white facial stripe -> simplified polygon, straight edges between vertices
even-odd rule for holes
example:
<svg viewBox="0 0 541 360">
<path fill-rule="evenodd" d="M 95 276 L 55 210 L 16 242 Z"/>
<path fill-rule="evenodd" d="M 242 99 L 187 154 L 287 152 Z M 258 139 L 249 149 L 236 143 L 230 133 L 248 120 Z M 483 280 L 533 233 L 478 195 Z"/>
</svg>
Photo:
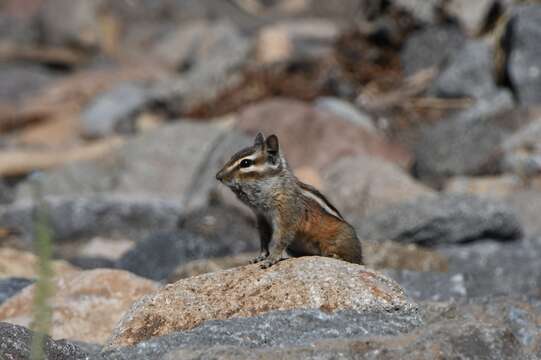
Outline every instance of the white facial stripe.
<svg viewBox="0 0 541 360">
<path fill-rule="evenodd" d="M 254 160 L 257 158 L 257 154 L 254 154 L 240 159 L 235 162 L 229 166 L 227 167 L 226 171 L 231 171 L 239 165 L 241 161 L 246 160 L 244 159 L 250 160 Z"/>
<path fill-rule="evenodd" d="M 240 168 L 240 171 L 245 173 L 250 172 L 259 172 L 264 171 L 267 167 L 266 163 L 262 165 L 253 165 L 246 168 Z"/>
<path fill-rule="evenodd" d="M 335 211 L 326 204 L 324 200 L 320 198 L 315 194 L 307 190 L 303 189 L 302 188 L 302 192 L 305 196 L 310 198 L 314 200 L 319 204 L 322 209 L 331 215 L 336 217 L 341 220 L 343 220 L 343 218 Z"/>
</svg>

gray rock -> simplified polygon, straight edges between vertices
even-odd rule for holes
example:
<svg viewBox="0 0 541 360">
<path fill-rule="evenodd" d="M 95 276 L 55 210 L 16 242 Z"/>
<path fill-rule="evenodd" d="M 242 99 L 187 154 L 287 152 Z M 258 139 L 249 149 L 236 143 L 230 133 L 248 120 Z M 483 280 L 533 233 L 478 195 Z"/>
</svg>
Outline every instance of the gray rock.
<svg viewBox="0 0 541 360">
<path fill-rule="evenodd" d="M 541 192 L 532 188 L 531 190 L 521 191 L 516 191 L 509 195 L 506 199 L 509 205 L 516 213 L 524 227 L 525 234 L 529 236 L 541 235 L 541 224 L 539 221 L 539 214 L 541 214 Z"/>
<path fill-rule="evenodd" d="M 14 190 L 10 187 L 1 179 L 0 180 L 0 205 L 3 205 L 11 203 L 14 199 L 15 197 Z"/>
<path fill-rule="evenodd" d="M 176 333 L 144 342 L 132 347 L 121 348 L 102 353 L 102 359 L 144 359 L 149 358 L 180 359 L 283 359 L 404 359 L 409 360 L 443 358 L 484 359 L 537 359 L 541 353 L 541 321 L 541 300 L 537 297 L 513 296 L 509 297 L 488 297 L 460 304 L 431 302 L 424 304 L 422 312 L 424 326 L 418 327 L 418 319 L 415 314 L 361 315 L 349 312 L 341 312 L 330 315 L 313 310 L 276 312 L 257 317 L 222 321 L 210 321 L 191 331 Z"/>
<path fill-rule="evenodd" d="M 4 10 L 0 14 L 0 38 L 2 42 L 10 44 L 31 44 L 36 42 L 39 38 L 39 30 L 33 14 L 26 14 L 29 16 L 14 16 L 11 14 L 7 14 Z"/>
<path fill-rule="evenodd" d="M 327 167 L 323 173 L 323 187 L 326 195 L 347 220 L 354 220 L 378 211 L 388 206 L 395 205 L 407 200 L 411 200 L 421 197 L 430 197 L 436 195 L 431 189 L 417 182 L 398 166 L 375 157 L 361 156 L 341 157 Z"/>
<path fill-rule="evenodd" d="M 371 336 L 391 336 L 410 331 L 422 324 L 418 312 L 404 313 L 390 313 L 362 314 L 352 311 L 341 311 L 330 314 L 317 310 L 295 310 L 291 311 L 277 311 L 254 317 L 207 321 L 197 328 L 189 331 L 179 332 L 140 343 L 133 347 L 122 348 L 101 354 L 107 359 L 141 359 L 161 357 L 167 353 L 177 349 L 189 348 L 204 349 L 216 346 L 231 346 L 251 349 L 273 347 L 289 347 L 312 344 L 325 339 L 343 339 L 358 338 L 365 339 Z"/>
<path fill-rule="evenodd" d="M 526 238 L 518 242 L 506 243 L 483 242 L 455 247 L 446 248 L 441 250 L 448 258 L 450 272 L 460 272 L 465 274 L 465 279 L 468 296 L 473 297 L 502 294 L 537 294 L 541 288 L 541 278 L 533 274 L 541 274 L 541 265 L 539 261 L 541 254 L 541 238 Z"/>
<path fill-rule="evenodd" d="M 162 47 L 161 53 L 165 51 L 161 56 L 174 63 L 179 62 L 176 66 L 186 69 L 182 76 L 157 82 L 151 92 L 152 104 L 157 104 L 171 113 L 179 115 L 189 114 L 199 107 L 211 104 L 228 90 L 240 84 L 242 80 L 242 71 L 249 60 L 253 45 L 249 38 L 243 36 L 232 24 L 225 22 L 218 22 L 214 24 L 207 23 L 203 25 L 196 26 L 196 29 L 182 28 L 177 34 L 173 34 Z M 190 35 L 187 40 L 189 44 L 185 44 L 186 31 Z M 182 49 L 181 55 L 176 54 L 175 49 Z M 183 48 L 188 45 L 188 50 Z"/>
<path fill-rule="evenodd" d="M 0 305 L 5 301 L 13 296 L 26 287 L 32 284 L 33 280 L 22 278 L 0 278 Z"/>
<path fill-rule="evenodd" d="M 507 74 L 516 95 L 520 103 L 524 105 L 532 105 L 541 103 L 541 5 L 537 5 L 520 6 L 515 9 L 506 31 L 507 59 Z"/>
<path fill-rule="evenodd" d="M 478 0 L 474 1 L 466 0 L 452 0 L 446 2 L 444 6 L 445 13 L 450 16 L 456 18 L 469 34 L 476 35 L 480 33 L 489 19 L 490 12 L 497 6 L 501 7 L 505 6 L 508 1 L 486 0 Z"/>
<path fill-rule="evenodd" d="M 0 358 L 8 360 L 31 359 L 31 354 L 32 338 L 35 334 L 30 330 L 21 326 L 0 322 L 0 348 Z M 45 358 L 59 360 L 71 360 L 86 359 L 87 354 L 80 349 L 77 345 L 64 340 L 56 341 L 45 335 L 43 351 Z"/>
<path fill-rule="evenodd" d="M 213 152 L 217 150 L 221 151 L 220 142 L 230 136 L 235 139 L 239 138 L 239 133 L 233 131 L 225 122 L 216 122 L 209 124 L 181 121 L 175 124 L 163 126 L 130 139 L 122 147 L 105 159 L 69 164 L 63 167 L 45 172 L 31 181 L 24 182 L 17 187 L 17 201 L 24 200 L 32 197 L 32 186 L 38 186 L 44 195 L 53 195 L 86 196 L 92 194 L 100 194 L 105 197 L 116 195 L 126 195 L 140 197 L 160 198 L 169 201 L 176 198 L 180 202 L 193 188 L 194 176 L 201 174 Z M 214 183 L 214 173 L 211 174 Z"/>
<path fill-rule="evenodd" d="M 174 229 L 182 208 L 175 202 L 149 198 L 141 198 L 113 196 L 94 196 L 90 197 L 45 197 L 48 223 L 57 243 L 87 239 L 96 236 L 127 238 L 137 240 L 145 237 L 153 231 L 165 231 L 169 229 Z M 0 222 L 3 226 L 20 234 L 21 239 L 25 241 L 27 247 L 31 246 L 33 237 L 35 204 L 31 202 L 25 202 L 11 205 L 0 209 Z"/>
<path fill-rule="evenodd" d="M 41 7 L 40 20 L 41 38 L 48 44 L 58 46 L 72 46 L 80 48 L 93 48 L 99 45 L 100 37 L 100 7 L 105 2 L 101 0 L 56 0 L 54 1 L 45 1 Z"/>
<path fill-rule="evenodd" d="M 520 129 L 515 133 L 504 141 L 502 145 L 504 153 L 503 166 L 507 171 L 515 174 L 523 180 L 526 181 L 531 178 L 541 174 L 541 116 L 538 115 L 534 121 Z"/>
<path fill-rule="evenodd" d="M 512 113 L 508 111 L 514 107 L 512 96 L 509 92 L 503 90 L 486 98 L 478 100 L 474 106 L 436 124 L 424 130 L 418 143 L 414 147 L 416 160 L 415 169 L 416 175 L 426 181 L 437 182 L 448 176 L 463 175 L 482 175 L 499 173 L 502 168 L 500 152 L 502 143 L 505 138 L 530 120 L 518 111 Z"/>
<path fill-rule="evenodd" d="M 464 299 L 468 297 L 468 290 L 466 286 L 465 274 L 450 272 L 445 273 L 427 272 L 420 272 L 405 270 L 385 270 L 383 273 L 399 283 L 408 295 L 413 299 L 417 301 L 448 301 Z"/>
<path fill-rule="evenodd" d="M 377 130 L 373 123 L 371 116 L 357 108 L 350 103 L 338 98 L 328 97 L 322 97 L 317 99 L 316 100 L 315 105 L 316 109 L 321 109 L 328 111 L 369 131 L 375 133 Z"/>
<path fill-rule="evenodd" d="M 358 225 L 360 238 L 375 240 L 392 240 L 404 243 L 413 243 L 425 245 L 439 245 L 469 242 L 481 239 L 512 240 L 519 238 L 522 233 L 521 226 L 512 210 L 502 203 L 466 195 L 442 195 L 436 198 L 423 198 L 388 207 L 379 212 L 369 216 Z"/>
<path fill-rule="evenodd" d="M 400 56 L 403 69 L 406 75 L 411 75 L 421 70 L 432 67 L 437 67 L 452 54 L 462 47 L 465 41 L 465 36 L 458 27 L 452 26 L 431 26 L 413 33 L 406 42 Z"/>
<path fill-rule="evenodd" d="M 215 177 L 216 174 L 230 158 L 234 154 L 240 149 L 253 144 L 253 138 L 245 134 L 238 131 L 230 131 L 217 138 L 213 147 L 207 153 L 204 159 L 202 159 L 198 168 L 194 173 L 190 184 L 185 192 L 182 201 L 183 205 L 187 211 L 196 210 L 209 204 L 209 202 L 220 203 L 233 206 L 251 214 L 251 210 L 238 200 L 231 190 L 217 181 Z"/>
<path fill-rule="evenodd" d="M 463 47 L 451 55 L 447 65 L 434 82 L 431 91 L 436 95 L 442 97 L 461 97 L 484 98 L 496 92 L 496 85 L 493 77 L 494 67 L 493 53 L 489 45 L 484 42 L 479 40 L 475 41 L 472 40 L 465 43 Z"/>
<path fill-rule="evenodd" d="M 428 24 L 433 24 L 437 22 L 437 8 L 440 7 L 443 1 L 441 0 L 394 0 L 393 3 L 410 13 L 415 19 L 421 23 Z"/>
<path fill-rule="evenodd" d="M 117 268 L 126 269 L 138 275 L 157 280 L 165 280 L 172 274 L 179 265 L 197 259 L 229 255 L 258 249 L 258 236 L 252 222 L 244 217 L 236 210 L 220 207 L 211 207 L 189 213 L 182 216 L 179 222 L 179 230 L 154 234 L 138 244 L 119 259 L 116 264 Z"/>
<path fill-rule="evenodd" d="M 58 77 L 52 74 L 44 68 L 36 65 L 24 64 L 0 64 L 0 102 L 4 102 L 9 103 L 21 101 L 26 97 L 36 94 L 39 90 Z"/>
<path fill-rule="evenodd" d="M 107 136 L 117 132 L 127 133 L 134 132 L 135 122 L 135 116 L 144 106 L 148 100 L 148 92 L 142 84 L 130 83 L 123 83 L 114 87 L 110 90 L 97 96 L 83 111 L 81 116 L 82 124 L 82 135 L 91 138 L 95 138 Z"/>
</svg>

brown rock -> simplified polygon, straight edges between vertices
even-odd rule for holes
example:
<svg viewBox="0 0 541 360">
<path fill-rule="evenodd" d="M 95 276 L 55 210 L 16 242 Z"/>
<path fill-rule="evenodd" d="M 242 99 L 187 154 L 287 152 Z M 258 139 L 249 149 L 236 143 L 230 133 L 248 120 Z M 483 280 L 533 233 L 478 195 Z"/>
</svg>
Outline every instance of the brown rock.
<svg viewBox="0 0 541 360">
<path fill-rule="evenodd" d="M 0 248 L 0 277 L 10 277 L 35 278 L 37 273 L 37 267 L 38 259 L 33 253 L 7 248 Z M 54 273 L 61 274 L 65 274 L 77 272 L 79 269 L 62 260 L 56 260 L 52 262 L 52 266 Z"/>
<path fill-rule="evenodd" d="M 187 330 L 196 327 L 206 320 L 253 316 L 275 310 L 306 309 L 315 308 L 332 312 L 336 310 L 350 309 L 363 313 L 414 309 L 416 305 L 409 300 L 401 288 L 393 281 L 378 273 L 361 266 L 329 258 L 317 257 L 305 257 L 301 258 L 285 260 L 266 270 L 260 269 L 258 264 L 199 276 L 182 280 L 170 285 L 138 302 L 123 317 L 116 328 L 109 342 L 110 347 L 115 347 L 135 344 L 152 337 L 164 335 L 174 331 Z"/>
<path fill-rule="evenodd" d="M 394 164 L 372 157 L 358 156 L 341 159 L 327 168 L 324 174 L 323 186 L 325 193 L 339 210 L 348 218 L 358 218 L 392 204 L 414 199 L 421 196 L 433 196 L 434 191 L 427 187 L 417 182 Z"/>
<path fill-rule="evenodd" d="M 326 111 L 321 111 L 299 101 L 284 99 L 272 99 L 255 105 L 249 106 L 240 112 L 237 126 L 254 136 L 259 130 L 268 135 L 275 133 L 280 139 L 281 145 L 290 164 L 294 169 L 306 166 L 319 170 L 334 162 L 339 157 L 349 155 L 368 155 L 388 160 L 406 168 L 410 164 L 411 156 L 404 148 L 389 143 L 382 137 Z"/>
<path fill-rule="evenodd" d="M 54 279 L 55 294 L 52 300 L 52 330 L 50 335 L 55 339 L 63 338 L 80 341 L 95 343 L 103 343 L 110 335 L 113 328 L 122 315 L 137 299 L 159 288 L 154 282 L 140 278 L 126 271 L 97 269 L 89 271 L 63 274 Z M 31 321 L 35 286 L 31 285 L 4 303 L 0 308 L 0 321 L 11 323 L 28 327 Z"/>
</svg>

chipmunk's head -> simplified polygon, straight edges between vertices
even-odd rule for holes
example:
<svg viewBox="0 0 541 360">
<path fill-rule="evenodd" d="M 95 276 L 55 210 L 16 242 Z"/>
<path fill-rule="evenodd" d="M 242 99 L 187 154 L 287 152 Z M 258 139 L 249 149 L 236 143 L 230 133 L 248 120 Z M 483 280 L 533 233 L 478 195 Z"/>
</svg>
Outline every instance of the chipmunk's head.
<svg viewBox="0 0 541 360">
<path fill-rule="evenodd" d="M 245 183 L 268 178 L 280 174 L 286 166 L 286 163 L 280 152 L 278 137 L 274 134 L 266 138 L 259 132 L 256 137 L 253 145 L 241 150 L 235 154 L 231 158 L 216 175 L 216 179 L 228 186 L 232 188 L 238 187 Z"/>
</svg>

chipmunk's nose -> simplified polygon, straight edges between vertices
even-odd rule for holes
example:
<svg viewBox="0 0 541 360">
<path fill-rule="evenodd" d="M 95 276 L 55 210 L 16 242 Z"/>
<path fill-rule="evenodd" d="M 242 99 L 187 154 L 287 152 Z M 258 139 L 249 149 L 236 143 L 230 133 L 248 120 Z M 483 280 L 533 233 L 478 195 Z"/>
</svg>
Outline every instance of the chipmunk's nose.
<svg viewBox="0 0 541 360">
<path fill-rule="evenodd" d="M 216 175 L 216 179 L 221 182 L 223 179 L 223 170 L 219 171 Z"/>
</svg>

